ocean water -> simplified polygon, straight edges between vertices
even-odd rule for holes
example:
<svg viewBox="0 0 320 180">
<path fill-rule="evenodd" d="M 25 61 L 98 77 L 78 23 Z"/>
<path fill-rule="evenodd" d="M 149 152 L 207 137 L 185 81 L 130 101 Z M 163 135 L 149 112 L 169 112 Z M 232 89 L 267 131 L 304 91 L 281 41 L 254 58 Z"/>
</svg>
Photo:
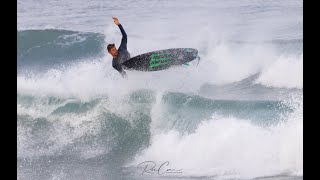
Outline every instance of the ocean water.
<svg viewBox="0 0 320 180">
<path fill-rule="evenodd" d="M 141 1 L 129 0 L 118 1 L 100 0 L 72 0 L 68 1 L 56 0 L 41 1 L 37 0 L 17 0 L 17 7 L 17 154 L 17 179 L 137 179 L 177 180 L 184 179 L 303 179 L 303 21 L 302 0 L 279 0 L 275 1 L 249 0 L 214 0 L 188 1 L 146 0 Z M 156 72 L 127 71 L 128 79 L 123 79 L 119 73 L 111 67 L 111 57 L 106 51 L 107 44 L 114 43 L 119 46 L 121 38 L 120 29 L 113 23 L 112 16 L 118 17 L 128 36 L 128 49 L 132 56 L 151 51 L 170 48 L 195 48 L 199 50 L 200 62 Z"/>
</svg>

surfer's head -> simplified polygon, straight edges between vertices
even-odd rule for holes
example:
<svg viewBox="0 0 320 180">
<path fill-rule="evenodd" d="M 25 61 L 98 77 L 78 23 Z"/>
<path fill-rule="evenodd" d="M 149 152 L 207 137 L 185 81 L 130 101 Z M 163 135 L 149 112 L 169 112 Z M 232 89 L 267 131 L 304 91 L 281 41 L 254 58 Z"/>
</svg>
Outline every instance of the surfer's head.
<svg viewBox="0 0 320 180">
<path fill-rule="evenodd" d="M 114 57 L 118 55 L 118 52 L 115 46 L 115 44 L 109 44 L 107 47 L 108 52 Z"/>
</svg>

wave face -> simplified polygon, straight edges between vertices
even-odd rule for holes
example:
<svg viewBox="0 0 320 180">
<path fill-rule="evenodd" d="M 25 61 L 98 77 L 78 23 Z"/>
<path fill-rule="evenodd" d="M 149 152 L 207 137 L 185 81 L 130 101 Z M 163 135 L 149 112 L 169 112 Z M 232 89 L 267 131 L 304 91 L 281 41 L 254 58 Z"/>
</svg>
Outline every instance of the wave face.
<svg viewBox="0 0 320 180">
<path fill-rule="evenodd" d="M 76 60 L 83 59 L 91 57 L 101 57 L 104 47 L 104 35 L 97 33 L 86 33 L 66 30 L 52 29 L 46 30 L 26 30 L 17 32 L 17 64 L 18 72 L 28 67 L 37 68 L 37 70 L 58 65 L 65 64 L 69 63 Z"/>
<path fill-rule="evenodd" d="M 149 90 L 140 90 L 131 92 L 121 100 L 108 97 L 101 97 L 85 101 L 74 98 L 60 98 L 52 96 L 44 96 L 18 95 L 18 114 L 17 118 L 18 138 L 18 170 L 25 178 L 35 174 L 39 177 L 55 177 L 66 170 L 71 168 L 76 173 L 67 173 L 64 177 L 76 178 L 84 175 L 99 178 L 105 177 L 104 170 L 113 172 L 113 167 L 123 167 L 127 171 L 145 161 L 153 161 L 160 164 L 167 160 L 173 165 L 183 169 L 183 177 L 204 176 L 208 177 L 215 176 L 238 178 L 251 178 L 255 177 L 286 174 L 291 175 L 301 175 L 302 165 L 302 121 L 301 105 L 291 102 L 287 104 L 280 101 L 249 101 L 227 100 L 211 100 L 200 96 L 169 92 L 161 95 Z M 43 167 L 48 168 L 48 172 L 43 172 Z M 139 175 L 135 173 L 136 178 L 139 179 Z M 88 174 L 88 168 L 92 171 Z"/>
<path fill-rule="evenodd" d="M 221 1 L 159 1 L 155 0 L 114 2 L 97 0 L 88 2 L 83 0 L 53 1 L 18 0 L 17 59 L 17 179 L 203 179 L 303 179 L 303 67 L 302 2 L 294 0 L 268 1 L 255 1 L 247 0 L 240 2 L 235 0 Z M 163 71 L 149 72 L 127 71 L 128 79 L 124 79 L 111 65 L 112 58 L 106 51 L 106 44 L 115 43 L 118 47 L 122 38 L 120 32 L 109 17 L 117 15 L 128 35 L 128 50 L 132 56 L 151 51 L 170 48 L 185 47 L 198 49 L 201 60 L 188 66 L 174 67 Z M 146 166 L 138 165 L 146 161 L 159 170 L 142 173 Z M 169 168 L 181 171 L 180 173 L 165 173 Z"/>
</svg>

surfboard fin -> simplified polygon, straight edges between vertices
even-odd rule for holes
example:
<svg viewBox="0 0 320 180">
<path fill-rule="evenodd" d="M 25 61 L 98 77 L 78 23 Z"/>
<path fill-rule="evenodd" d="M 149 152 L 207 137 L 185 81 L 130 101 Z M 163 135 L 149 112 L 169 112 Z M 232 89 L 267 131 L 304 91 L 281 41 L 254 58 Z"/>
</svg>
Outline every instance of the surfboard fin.
<svg viewBox="0 0 320 180">
<path fill-rule="evenodd" d="M 198 65 L 200 60 L 200 56 L 198 56 L 198 60 L 197 67 Z"/>
</svg>

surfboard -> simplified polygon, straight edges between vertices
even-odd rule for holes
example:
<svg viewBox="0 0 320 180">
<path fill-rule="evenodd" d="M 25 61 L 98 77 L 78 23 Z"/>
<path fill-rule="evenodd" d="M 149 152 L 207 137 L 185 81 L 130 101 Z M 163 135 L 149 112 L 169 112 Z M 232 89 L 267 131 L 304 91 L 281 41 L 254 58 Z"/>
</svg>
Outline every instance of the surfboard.
<svg viewBox="0 0 320 180">
<path fill-rule="evenodd" d="M 143 71 L 157 71 L 167 69 L 173 66 L 183 65 L 197 58 L 198 56 L 198 50 L 193 48 L 173 48 L 171 49 L 167 49 L 155 51 L 150 52 L 135 56 L 122 63 L 125 66 L 124 69 Z"/>
</svg>

